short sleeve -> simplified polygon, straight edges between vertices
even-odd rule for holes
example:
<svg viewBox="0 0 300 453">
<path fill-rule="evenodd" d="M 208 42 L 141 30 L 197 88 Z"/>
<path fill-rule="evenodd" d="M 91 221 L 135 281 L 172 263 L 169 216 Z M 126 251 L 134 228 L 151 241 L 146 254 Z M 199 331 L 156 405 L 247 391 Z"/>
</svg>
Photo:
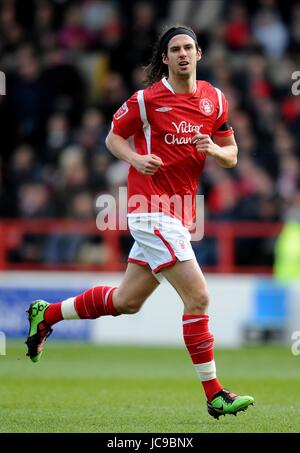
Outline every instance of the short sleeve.
<svg viewBox="0 0 300 453">
<path fill-rule="evenodd" d="M 232 128 L 228 123 L 228 102 L 223 93 L 219 90 L 217 90 L 218 96 L 218 115 L 216 120 L 214 126 L 212 134 L 214 136 L 224 137 L 229 136 L 233 134 L 233 130 Z"/>
<path fill-rule="evenodd" d="M 133 96 L 122 105 L 113 116 L 112 127 L 113 133 L 122 137 L 125 139 L 129 138 L 141 129 L 143 126 L 141 119 L 139 107 L 137 97 L 137 93 L 134 93 Z"/>
</svg>

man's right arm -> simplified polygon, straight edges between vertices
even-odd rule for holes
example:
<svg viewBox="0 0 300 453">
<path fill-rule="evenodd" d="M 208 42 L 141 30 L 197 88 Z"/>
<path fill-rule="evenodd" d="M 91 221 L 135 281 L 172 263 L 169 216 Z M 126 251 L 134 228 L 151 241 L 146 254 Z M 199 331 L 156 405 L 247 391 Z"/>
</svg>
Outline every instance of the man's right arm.
<svg viewBox="0 0 300 453">
<path fill-rule="evenodd" d="M 136 154 L 132 149 L 129 144 L 128 141 L 119 135 L 113 133 L 112 129 L 107 136 L 105 142 L 107 147 L 112 154 L 119 159 L 123 160 L 127 162 L 131 165 L 132 165 L 132 161 L 134 158 L 134 154 Z"/>
<path fill-rule="evenodd" d="M 161 159 L 157 156 L 153 154 L 141 155 L 132 150 L 127 140 L 119 135 L 115 134 L 112 129 L 108 135 L 106 139 L 106 145 L 112 154 L 119 159 L 123 160 L 127 162 L 141 173 L 145 175 L 153 175 L 163 163 Z"/>
</svg>

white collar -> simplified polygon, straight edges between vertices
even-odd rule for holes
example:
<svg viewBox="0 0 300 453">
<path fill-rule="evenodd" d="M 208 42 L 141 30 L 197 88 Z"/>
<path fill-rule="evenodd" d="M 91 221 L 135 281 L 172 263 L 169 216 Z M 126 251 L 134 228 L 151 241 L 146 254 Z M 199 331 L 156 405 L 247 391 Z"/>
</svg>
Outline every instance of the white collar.
<svg viewBox="0 0 300 453">
<path fill-rule="evenodd" d="M 169 90 L 174 94 L 176 94 L 173 89 L 172 87 L 166 78 L 167 77 L 163 77 L 162 80 L 162 82 L 168 90 Z M 196 82 L 195 88 L 192 93 L 193 95 L 196 92 L 197 88 L 197 84 Z"/>
</svg>

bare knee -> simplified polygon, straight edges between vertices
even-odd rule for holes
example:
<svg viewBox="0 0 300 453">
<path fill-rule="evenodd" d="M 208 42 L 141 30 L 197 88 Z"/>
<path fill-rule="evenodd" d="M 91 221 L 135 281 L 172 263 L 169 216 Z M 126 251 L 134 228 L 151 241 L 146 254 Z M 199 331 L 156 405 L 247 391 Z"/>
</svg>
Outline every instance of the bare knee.
<svg viewBox="0 0 300 453">
<path fill-rule="evenodd" d="M 119 313 L 124 314 L 134 314 L 138 312 L 141 308 L 143 304 L 144 300 L 141 300 L 133 297 L 129 298 L 124 294 L 119 294 L 118 290 L 116 290 L 113 296 L 113 302 L 114 306 Z"/>
<path fill-rule="evenodd" d="M 208 307 L 209 303 L 209 296 L 208 291 L 206 288 L 198 291 L 191 295 L 189 295 L 185 298 L 184 302 L 185 306 L 185 312 L 189 314 L 204 314 L 206 311 Z"/>
<path fill-rule="evenodd" d="M 134 304 L 130 303 L 126 303 L 128 304 L 123 305 L 123 309 L 122 313 L 125 314 L 134 314 L 138 312 L 141 308 L 141 305 Z"/>
</svg>

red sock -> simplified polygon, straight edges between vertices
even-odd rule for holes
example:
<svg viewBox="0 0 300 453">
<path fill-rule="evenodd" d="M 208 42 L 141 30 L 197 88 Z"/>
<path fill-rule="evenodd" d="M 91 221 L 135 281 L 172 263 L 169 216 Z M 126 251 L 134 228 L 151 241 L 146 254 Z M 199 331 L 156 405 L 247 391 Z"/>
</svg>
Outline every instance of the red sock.
<svg viewBox="0 0 300 453">
<path fill-rule="evenodd" d="M 202 384 L 208 400 L 209 402 L 213 397 L 213 396 L 223 388 L 220 384 L 215 374 L 215 367 L 213 351 L 213 347 L 214 337 L 209 331 L 208 325 L 209 315 L 191 315 L 185 314 L 183 317 L 183 334 L 185 343 Z M 200 365 L 205 364 L 204 367 Z M 210 376 L 214 376 L 211 379 Z"/>
<path fill-rule="evenodd" d="M 106 315 L 118 316 L 119 314 L 116 310 L 113 304 L 113 293 L 116 288 L 105 286 L 98 286 L 90 289 L 79 295 L 74 298 L 70 298 L 64 301 L 56 303 L 51 303 L 45 311 L 45 320 L 50 326 L 64 319 L 74 319 L 78 317 L 81 319 L 94 319 Z"/>
<path fill-rule="evenodd" d="M 51 303 L 47 308 L 45 312 L 45 322 L 50 326 L 62 320 L 63 320 L 63 318 L 61 308 L 61 302 L 57 302 L 59 303 Z"/>
<path fill-rule="evenodd" d="M 75 298 L 74 305 L 76 311 L 78 315 L 81 319 L 94 319 L 106 315 L 110 315 L 115 316 L 119 315 L 114 306 L 112 298 L 115 288 L 108 286 L 99 286 L 90 289 L 79 295 Z"/>
</svg>

